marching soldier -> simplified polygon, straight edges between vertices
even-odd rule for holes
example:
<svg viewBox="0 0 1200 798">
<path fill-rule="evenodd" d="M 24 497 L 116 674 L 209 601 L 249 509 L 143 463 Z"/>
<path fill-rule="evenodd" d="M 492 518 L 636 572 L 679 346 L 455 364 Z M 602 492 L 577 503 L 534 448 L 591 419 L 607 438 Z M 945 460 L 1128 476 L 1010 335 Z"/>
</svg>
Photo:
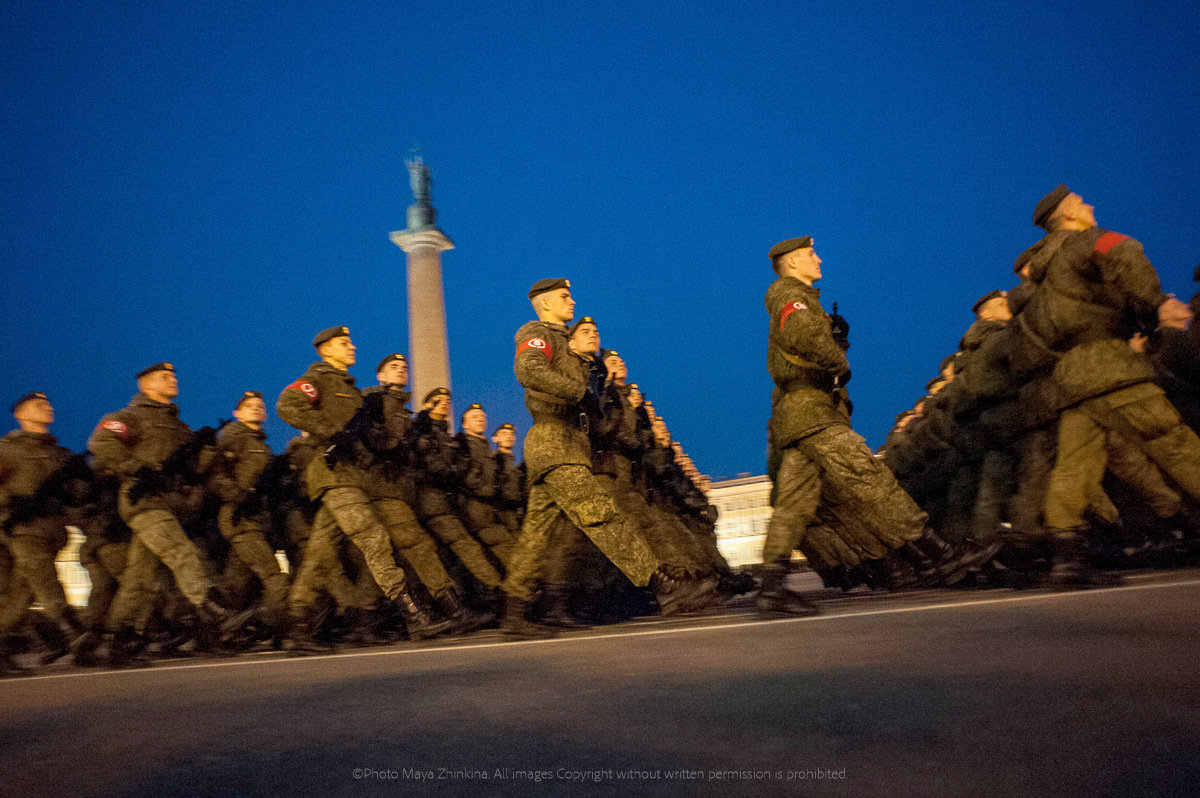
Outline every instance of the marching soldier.
<svg viewBox="0 0 1200 798">
<path fill-rule="evenodd" d="M 386 598 L 395 603 L 404 619 L 411 639 L 421 639 L 447 631 L 449 623 L 434 623 L 413 598 L 407 586 L 405 576 L 393 557 L 391 539 L 362 486 L 365 475 L 353 462 L 358 441 L 346 428 L 364 402 L 361 393 L 347 370 L 356 362 L 356 351 L 346 326 L 329 328 L 315 335 L 313 343 L 320 359 L 311 365 L 304 375 L 284 389 L 275 406 L 280 417 L 295 428 L 310 433 L 318 450 L 305 472 L 310 499 L 321 500 L 301 569 L 295 578 L 289 602 L 294 644 L 301 650 L 311 646 L 321 565 L 329 562 L 340 536 L 344 534 L 362 553 L 369 570 Z"/>
<path fill-rule="evenodd" d="M 574 303 L 567 279 L 546 279 L 535 283 L 528 293 L 538 319 L 521 326 L 515 337 L 517 348 L 513 371 L 526 392 L 526 402 L 535 423 L 525 438 L 525 462 L 528 469 L 529 497 L 525 521 L 510 562 L 504 586 L 507 598 L 502 629 L 512 636 L 545 636 L 546 630 L 527 621 L 526 614 L 540 578 L 552 525 L 560 513 L 565 513 L 628 578 L 635 586 L 652 586 L 665 615 L 710 599 L 715 582 L 676 581 L 661 571 L 652 552 L 619 515 L 612 500 L 591 470 L 591 456 L 583 404 L 588 388 L 588 361 L 570 351 L 565 323 L 574 318 Z"/>
<path fill-rule="evenodd" d="M 45 664 L 54 661 L 68 652 L 70 644 L 83 634 L 84 627 L 67 601 L 54 564 L 56 553 L 67 544 L 66 507 L 74 502 L 73 483 L 85 482 L 90 473 L 85 463 L 59 444 L 49 430 L 54 420 L 54 410 L 45 393 L 35 392 L 20 397 L 11 408 L 19 428 L 0 438 L 0 526 L 7 534 L 13 569 L 9 586 L 0 605 L 0 657 L 7 658 L 3 647 L 9 634 L 17 628 L 32 602 L 39 602 L 42 613 L 57 627 L 48 652 L 41 661 Z"/>
<path fill-rule="evenodd" d="M 482 542 L 503 567 L 507 561 L 515 544 L 515 538 L 499 518 L 500 498 L 498 488 L 497 460 L 485 435 L 487 426 L 487 415 L 480 403 L 473 403 L 462 413 L 462 432 L 457 436 L 460 455 L 463 461 L 461 468 L 464 503 L 463 517 L 469 531 Z"/>
<path fill-rule="evenodd" d="M 819 290 L 812 285 L 822 278 L 821 260 L 814 251 L 811 236 L 780 241 L 768 254 L 777 277 L 765 296 L 769 316 L 768 369 L 775 383 L 769 443 L 779 456 L 772 501 L 773 513 L 764 544 L 764 576 L 758 601 L 760 614 L 812 615 L 818 608 L 783 586 L 788 562 L 817 513 L 822 498 L 854 507 L 855 524 L 890 548 L 900 548 L 927 579 L 942 578 L 991 558 L 999 545 L 960 557 L 926 525 L 927 517 L 850 426 L 843 384 L 850 371 L 843 348 L 834 340 L 829 319 L 819 303 Z"/>
<path fill-rule="evenodd" d="M 211 627 L 231 619 L 204 567 L 202 556 L 181 525 L 197 512 L 203 500 L 202 479 L 212 459 L 215 431 L 208 427 L 193 433 L 178 417 L 178 381 L 173 364 L 161 361 L 144 369 L 137 374 L 138 392 L 125 409 L 104 416 L 90 437 L 88 447 L 100 467 L 121 477 L 118 512 L 133 533 L 126 564 L 108 616 L 108 628 L 113 634 L 110 657 L 114 665 L 124 665 L 144 644 L 135 623 L 154 598 L 155 579 L 160 561 L 170 569 L 181 592 Z"/>
<path fill-rule="evenodd" d="M 261 484 L 273 458 L 262 425 L 266 418 L 266 406 L 260 391 L 246 391 L 240 398 L 233 413 L 235 419 L 221 428 L 217 435 L 217 446 L 222 459 L 211 480 L 211 489 L 222 501 L 218 516 L 218 526 L 221 534 L 230 545 L 230 556 L 236 558 L 262 583 L 264 619 L 267 626 L 277 637 L 282 633 L 287 614 L 288 576 L 281 568 L 268 537 L 270 523 L 267 502 L 274 498 L 270 494 L 272 486 Z"/>
</svg>

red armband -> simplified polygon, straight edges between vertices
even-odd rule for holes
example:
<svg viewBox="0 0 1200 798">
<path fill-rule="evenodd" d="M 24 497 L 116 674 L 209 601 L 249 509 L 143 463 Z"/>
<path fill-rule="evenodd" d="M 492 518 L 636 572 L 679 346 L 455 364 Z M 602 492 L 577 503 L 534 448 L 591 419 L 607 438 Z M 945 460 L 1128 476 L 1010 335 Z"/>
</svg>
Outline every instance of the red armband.
<svg viewBox="0 0 1200 798">
<path fill-rule="evenodd" d="M 527 350 L 531 349 L 541 352 L 548 360 L 552 360 L 552 350 L 547 340 L 539 337 L 535 337 L 527 340 L 518 347 L 516 354 L 518 356 Z"/>
<path fill-rule="evenodd" d="M 118 435 L 127 446 L 129 444 L 130 434 L 127 425 L 120 421 L 115 419 L 108 419 L 100 422 L 97 429 L 103 429 Z"/>
<path fill-rule="evenodd" d="M 1116 245 L 1129 238 L 1129 236 L 1113 232 L 1105 232 L 1096 242 L 1094 246 L 1094 252 L 1103 255 L 1108 255 Z"/>
<path fill-rule="evenodd" d="M 791 302 L 782 309 L 780 320 L 780 329 L 782 330 L 784 324 L 790 315 L 797 310 L 806 310 L 808 309 L 807 305 L 799 301 Z"/>
<path fill-rule="evenodd" d="M 301 380 L 297 380 L 285 388 L 285 391 L 294 389 L 299 391 L 307 397 L 314 406 L 317 403 L 319 396 L 317 389 L 309 382 Z"/>
</svg>

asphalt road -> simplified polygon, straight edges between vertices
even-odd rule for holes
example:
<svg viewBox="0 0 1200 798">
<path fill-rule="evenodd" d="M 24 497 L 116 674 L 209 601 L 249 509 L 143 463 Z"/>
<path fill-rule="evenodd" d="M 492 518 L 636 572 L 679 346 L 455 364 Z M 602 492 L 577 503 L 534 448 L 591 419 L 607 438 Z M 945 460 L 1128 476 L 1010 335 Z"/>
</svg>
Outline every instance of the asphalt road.
<svg viewBox="0 0 1200 798">
<path fill-rule="evenodd" d="M 1200 787 L 1200 570 L 1132 575 L 1124 587 L 1073 593 L 931 591 L 896 595 L 857 595 L 823 602 L 824 615 L 810 619 L 759 621 L 744 607 L 681 620 L 645 620 L 544 641 L 508 644 L 489 632 L 451 643 L 408 644 L 303 658 L 273 655 L 160 663 L 149 669 L 106 672 L 61 668 L 0 683 L 0 796 L 680 795 L 995 796 L 1196 796 Z"/>
</svg>

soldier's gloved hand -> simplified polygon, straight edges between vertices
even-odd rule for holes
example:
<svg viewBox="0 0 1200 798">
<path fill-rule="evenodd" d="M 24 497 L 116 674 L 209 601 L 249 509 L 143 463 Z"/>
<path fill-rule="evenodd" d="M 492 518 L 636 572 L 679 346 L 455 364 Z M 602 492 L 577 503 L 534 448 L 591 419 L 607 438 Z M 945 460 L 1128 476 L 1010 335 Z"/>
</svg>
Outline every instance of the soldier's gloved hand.
<svg viewBox="0 0 1200 798">
<path fill-rule="evenodd" d="M 332 467 L 351 458 L 355 441 L 354 435 L 344 431 L 339 431 L 329 438 L 324 454 L 327 465 Z"/>
<path fill-rule="evenodd" d="M 146 496 L 162 494 L 168 491 L 171 486 L 170 481 L 162 471 L 148 466 L 142 466 L 134 475 L 134 481 L 129 492 L 130 501 L 135 502 Z"/>
</svg>

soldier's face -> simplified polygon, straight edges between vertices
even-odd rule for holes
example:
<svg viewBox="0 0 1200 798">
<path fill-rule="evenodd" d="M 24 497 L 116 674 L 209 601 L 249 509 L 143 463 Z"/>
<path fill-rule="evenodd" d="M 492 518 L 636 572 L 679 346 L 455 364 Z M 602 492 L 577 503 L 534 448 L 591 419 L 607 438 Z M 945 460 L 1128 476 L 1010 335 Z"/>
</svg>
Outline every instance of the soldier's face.
<svg viewBox="0 0 1200 798">
<path fill-rule="evenodd" d="M 1065 218 L 1073 219 L 1088 228 L 1097 226 L 1094 211 L 1094 206 L 1086 204 L 1078 194 L 1070 193 L 1060 204 L 1056 212 Z"/>
<path fill-rule="evenodd" d="M 580 354 L 595 355 L 599 353 L 600 347 L 600 338 L 597 327 L 592 324 L 582 324 L 571 337 L 570 344 L 572 350 Z"/>
<path fill-rule="evenodd" d="M 511 451 L 515 443 L 515 431 L 506 428 L 496 432 L 492 439 L 493 441 L 501 451 Z"/>
<path fill-rule="evenodd" d="M 999 322 L 1006 322 L 1012 319 L 1012 314 L 1008 304 L 1008 300 L 1006 296 L 1000 296 L 989 300 L 981 306 L 978 315 L 980 319 Z"/>
<path fill-rule="evenodd" d="M 614 382 L 619 385 L 623 385 L 627 377 L 627 369 L 622 359 L 617 355 L 611 355 L 605 358 L 605 365 L 610 370 L 613 375 Z"/>
<path fill-rule="evenodd" d="M 487 421 L 486 413 L 481 409 L 472 409 L 465 412 L 462 423 L 463 430 L 470 434 L 482 437 L 486 431 Z"/>
<path fill-rule="evenodd" d="M 448 418 L 450 407 L 450 400 L 449 396 L 442 394 L 431 398 L 424 406 L 429 412 L 430 417 L 440 421 Z"/>
<path fill-rule="evenodd" d="M 574 317 L 574 310 L 575 304 L 569 289 L 563 288 L 541 294 L 539 298 L 543 302 L 542 306 L 548 315 L 549 320 L 564 324 L 570 322 Z"/>
<path fill-rule="evenodd" d="M 138 382 L 139 390 L 154 400 L 167 402 L 177 397 L 179 393 L 178 380 L 174 371 L 160 370 L 149 374 L 141 378 Z"/>
<path fill-rule="evenodd" d="M 356 350 L 349 336 L 338 336 L 324 343 L 318 352 L 323 359 L 338 368 L 346 369 L 356 363 Z"/>
<path fill-rule="evenodd" d="M 252 425 L 261 424 L 266 418 L 266 407 L 264 399 L 253 397 L 241 402 L 235 410 L 233 414 L 237 420 L 248 425 Z"/>
<path fill-rule="evenodd" d="M 27 423 L 37 425 L 51 425 L 55 419 L 53 407 L 47 399 L 36 398 L 25 402 L 18 406 L 14 413 L 14 418 L 20 423 Z"/>
<path fill-rule="evenodd" d="M 377 373 L 377 379 L 381 385 L 393 385 L 402 388 L 406 387 L 408 382 L 408 369 L 406 361 L 393 360 L 386 364 L 382 370 Z"/>
<path fill-rule="evenodd" d="M 821 267 L 822 261 L 817 255 L 812 247 L 806 247 L 787 253 L 784 257 L 784 265 L 781 273 L 795 277 L 810 286 L 822 278 Z"/>
</svg>

